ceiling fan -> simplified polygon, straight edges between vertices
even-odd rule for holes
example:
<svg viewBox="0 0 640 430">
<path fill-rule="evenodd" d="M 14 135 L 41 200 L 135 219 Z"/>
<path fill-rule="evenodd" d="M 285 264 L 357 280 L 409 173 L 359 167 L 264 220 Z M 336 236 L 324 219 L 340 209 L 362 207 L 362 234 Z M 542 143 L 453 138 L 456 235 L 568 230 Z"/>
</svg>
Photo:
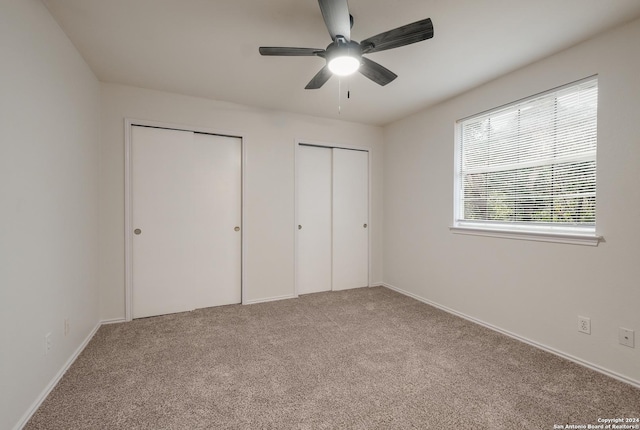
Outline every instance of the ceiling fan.
<svg viewBox="0 0 640 430">
<path fill-rule="evenodd" d="M 341 76 L 349 75 L 358 71 L 366 77 L 383 86 L 393 81 L 397 75 L 379 64 L 362 55 L 378 52 L 411 44 L 431 38 L 434 34 L 433 26 L 430 18 L 425 19 L 390 30 L 371 37 L 360 42 L 351 40 L 350 35 L 353 19 L 349 12 L 347 0 L 318 0 L 324 20 L 333 41 L 324 49 L 287 47 L 259 47 L 259 53 L 264 56 L 316 56 L 326 59 L 326 64 L 311 80 L 304 89 L 317 89 L 322 87 L 333 74 Z"/>
</svg>

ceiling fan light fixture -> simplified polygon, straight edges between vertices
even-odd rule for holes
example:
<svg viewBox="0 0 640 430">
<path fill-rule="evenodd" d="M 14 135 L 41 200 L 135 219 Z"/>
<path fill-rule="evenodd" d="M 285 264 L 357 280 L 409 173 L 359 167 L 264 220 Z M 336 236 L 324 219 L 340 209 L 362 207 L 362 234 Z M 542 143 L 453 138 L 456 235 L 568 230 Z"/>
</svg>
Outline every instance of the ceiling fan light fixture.
<svg viewBox="0 0 640 430">
<path fill-rule="evenodd" d="M 342 55 L 331 59 L 328 63 L 328 67 L 331 72 L 336 75 L 341 76 L 346 76 L 350 75 L 354 73 L 359 69 L 360 65 L 360 60 L 355 57 L 347 55 Z"/>
</svg>

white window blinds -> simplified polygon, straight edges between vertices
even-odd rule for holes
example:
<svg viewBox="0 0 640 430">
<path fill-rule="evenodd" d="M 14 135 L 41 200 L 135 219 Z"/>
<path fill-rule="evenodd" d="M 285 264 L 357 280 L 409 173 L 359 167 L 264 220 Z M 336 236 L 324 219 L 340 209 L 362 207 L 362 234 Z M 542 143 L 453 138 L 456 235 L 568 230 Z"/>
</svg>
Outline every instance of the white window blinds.
<svg viewBox="0 0 640 430">
<path fill-rule="evenodd" d="M 529 227 L 553 229 L 559 227 L 595 232 L 597 122 L 598 78 L 591 78 L 526 100 L 463 120 L 458 123 L 458 155 L 456 225 L 463 226 L 465 222 L 480 225 L 519 229 Z"/>
</svg>

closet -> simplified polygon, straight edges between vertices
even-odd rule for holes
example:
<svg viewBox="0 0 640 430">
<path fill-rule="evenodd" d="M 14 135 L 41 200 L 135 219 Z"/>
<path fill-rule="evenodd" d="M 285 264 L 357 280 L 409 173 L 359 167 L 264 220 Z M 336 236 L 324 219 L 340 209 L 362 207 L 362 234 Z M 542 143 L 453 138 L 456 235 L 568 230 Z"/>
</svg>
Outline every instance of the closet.
<svg viewBox="0 0 640 430">
<path fill-rule="evenodd" d="M 369 151 L 299 144 L 297 153 L 296 184 L 297 225 L 296 282 L 298 294 L 305 294 L 333 290 L 341 290 L 369 286 L 369 228 L 368 224 L 369 204 Z"/>
<path fill-rule="evenodd" d="M 133 319 L 241 302 L 241 142 L 240 138 L 153 127 L 131 126 L 132 256 L 132 301 Z"/>
</svg>

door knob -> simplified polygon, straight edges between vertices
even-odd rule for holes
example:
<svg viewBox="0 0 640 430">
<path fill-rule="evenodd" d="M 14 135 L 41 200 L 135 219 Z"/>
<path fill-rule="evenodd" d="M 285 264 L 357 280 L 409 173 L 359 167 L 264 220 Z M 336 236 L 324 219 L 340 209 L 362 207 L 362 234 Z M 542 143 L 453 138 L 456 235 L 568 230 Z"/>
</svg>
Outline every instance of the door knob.
<svg viewBox="0 0 640 430">
<path fill-rule="evenodd" d="M 302 229 L 302 225 L 298 225 L 298 230 L 301 230 Z"/>
<path fill-rule="evenodd" d="M 368 226 L 366 223 L 362 226 L 365 228 L 369 227 Z"/>
<path fill-rule="evenodd" d="M 240 227 L 238 226 L 237 225 L 234 229 L 234 231 L 238 232 L 239 230 L 240 232 Z"/>
<path fill-rule="evenodd" d="M 138 228 L 134 230 L 134 234 L 139 235 L 141 234 L 141 229 Z"/>
</svg>

